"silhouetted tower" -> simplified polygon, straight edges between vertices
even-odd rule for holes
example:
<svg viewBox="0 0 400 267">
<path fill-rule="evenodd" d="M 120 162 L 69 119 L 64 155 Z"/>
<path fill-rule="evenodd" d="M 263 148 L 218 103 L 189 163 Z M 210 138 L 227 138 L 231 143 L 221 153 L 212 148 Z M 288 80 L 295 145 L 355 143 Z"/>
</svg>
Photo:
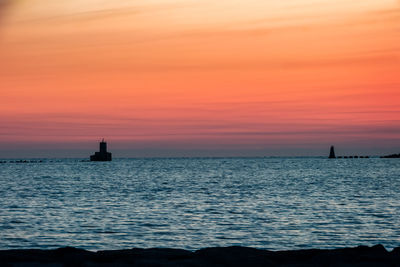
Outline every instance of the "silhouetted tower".
<svg viewBox="0 0 400 267">
<path fill-rule="evenodd" d="M 329 158 L 332 159 L 336 158 L 334 150 L 334 146 L 332 146 L 331 145 L 330 150 Z"/>
<path fill-rule="evenodd" d="M 95 154 L 90 156 L 90 161 L 111 161 L 112 159 L 112 154 L 109 152 L 107 152 L 107 144 L 104 140 L 104 137 L 103 139 L 100 143 L 100 147 L 99 145 L 100 150 L 99 152 L 95 152 Z"/>
<path fill-rule="evenodd" d="M 107 144 L 104 140 L 104 137 L 100 143 L 100 153 L 107 153 Z"/>
</svg>

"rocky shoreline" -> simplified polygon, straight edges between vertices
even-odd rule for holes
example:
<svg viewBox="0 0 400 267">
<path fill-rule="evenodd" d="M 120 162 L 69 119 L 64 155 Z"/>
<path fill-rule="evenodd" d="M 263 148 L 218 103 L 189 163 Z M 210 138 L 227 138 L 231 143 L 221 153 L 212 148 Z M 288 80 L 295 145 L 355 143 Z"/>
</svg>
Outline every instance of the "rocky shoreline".
<svg viewBox="0 0 400 267">
<path fill-rule="evenodd" d="M 36 249 L 22 250 L 6 250 L 0 251 L 0 266 L 7 266 L 247 266 L 343 266 L 400 266 L 400 246 L 389 252 L 381 244 L 371 247 L 361 246 L 353 248 L 333 249 L 314 249 L 287 251 L 272 251 L 243 247 L 225 247 L 200 249 L 194 252 L 177 249 L 141 249 L 137 248 L 126 250 L 102 251 L 94 252 L 68 247 L 51 250 L 40 250 Z"/>
</svg>

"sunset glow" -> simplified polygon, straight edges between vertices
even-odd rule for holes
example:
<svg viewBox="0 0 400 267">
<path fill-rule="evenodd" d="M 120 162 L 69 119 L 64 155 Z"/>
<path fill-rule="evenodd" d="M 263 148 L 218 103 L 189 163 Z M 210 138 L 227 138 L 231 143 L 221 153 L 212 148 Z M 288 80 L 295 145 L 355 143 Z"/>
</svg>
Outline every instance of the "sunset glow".
<svg viewBox="0 0 400 267">
<path fill-rule="evenodd" d="M 220 1 L 176 0 L 121 1 L 83 0 L 58 1 L 44 0 L 0 1 L 0 151 L 15 151 L 13 156 L 31 156 L 40 147 L 40 156 L 86 156 L 102 137 L 107 138 L 115 156 L 218 156 L 325 155 L 332 144 L 344 152 L 379 154 L 400 151 L 400 2 L 392 0 L 372 0 L 340 1 L 316 0 L 267 1 L 255 0 Z"/>
</svg>

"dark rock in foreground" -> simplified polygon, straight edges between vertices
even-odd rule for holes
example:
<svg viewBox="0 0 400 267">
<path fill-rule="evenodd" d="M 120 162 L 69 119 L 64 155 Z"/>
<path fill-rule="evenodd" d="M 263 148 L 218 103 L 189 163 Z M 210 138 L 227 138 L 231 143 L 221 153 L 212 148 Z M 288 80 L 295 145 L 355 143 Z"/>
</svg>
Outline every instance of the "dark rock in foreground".
<svg viewBox="0 0 400 267">
<path fill-rule="evenodd" d="M 360 246 L 353 248 L 326 250 L 313 249 L 292 251 L 270 251 L 244 247 L 208 248 L 193 252 L 176 249 L 137 249 L 93 252 L 69 247 L 52 250 L 12 250 L 0 251 L 0 266 L 7 266 L 247 266 L 351 266 L 400 266 L 400 247 L 388 252 L 381 244 L 371 247 Z"/>
</svg>

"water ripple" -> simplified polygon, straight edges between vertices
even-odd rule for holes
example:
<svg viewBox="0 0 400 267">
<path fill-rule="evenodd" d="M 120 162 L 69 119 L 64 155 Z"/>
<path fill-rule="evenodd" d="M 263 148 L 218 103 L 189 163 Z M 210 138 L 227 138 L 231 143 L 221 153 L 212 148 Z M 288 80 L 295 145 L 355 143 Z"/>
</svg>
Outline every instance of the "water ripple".
<svg viewBox="0 0 400 267">
<path fill-rule="evenodd" d="M 204 247 L 238 245 L 270 249 L 332 248 L 349 246 L 382 244 L 389 248 L 400 246 L 400 231 L 397 226 L 400 216 L 400 161 L 382 159 L 330 160 L 319 158 L 249 158 L 205 159 L 118 159 L 108 163 L 81 162 L 73 159 L 61 160 L 46 160 L 42 163 L 17 164 L 5 163 L 0 170 L 0 232 L 0 249 L 19 248 L 54 248 L 67 245 L 93 250 L 138 247 L 170 247 L 194 250 Z"/>
</svg>

